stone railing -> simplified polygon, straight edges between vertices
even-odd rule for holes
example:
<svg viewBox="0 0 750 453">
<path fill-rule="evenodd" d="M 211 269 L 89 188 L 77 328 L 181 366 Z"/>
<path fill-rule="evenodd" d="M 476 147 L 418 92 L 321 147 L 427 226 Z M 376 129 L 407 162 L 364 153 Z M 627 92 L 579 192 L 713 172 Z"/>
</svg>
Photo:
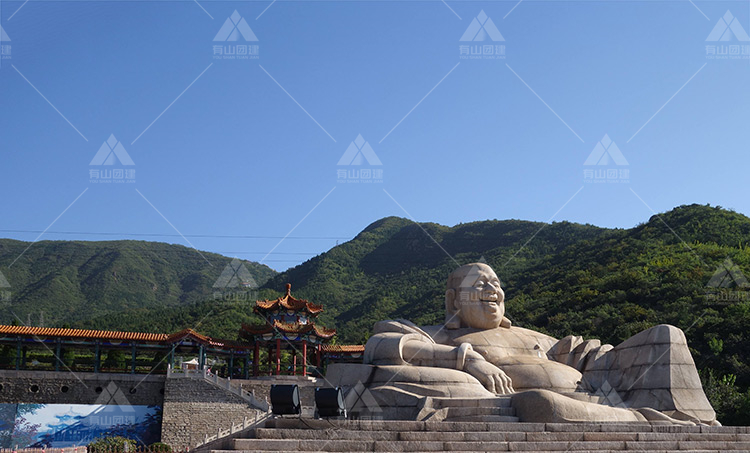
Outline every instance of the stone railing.
<svg viewBox="0 0 750 453">
<path fill-rule="evenodd" d="M 253 407 L 263 412 L 267 413 L 271 410 L 269 404 L 265 401 L 257 399 L 254 394 L 246 391 L 239 386 L 233 386 L 229 378 L 222 378 L 215 374 L 210 372 L 206 366 L 201 370 L 175 370 L 168 366 L 167 373 L 167 378 L 185 378 L 200 379 L 213 385 L 229 392 L 239 397 L 248 403 Z"/>
<path fill-rule="evenodd" d="M 230 436 L 234 434 L 252 427 L 255 427 L 264 422 L 271 416 L 268 412 L 259 416 L 256 412 L 254 419 L 245 418 L 242 423 L 236 425 L 234 424 L 228 429 L 218 429 L 217 434 L 210 436 L 207 433 L 204 437 L 203 441 L 198 443 L 194 448 L 197 448 L 220 439 Z"/>
</svg>

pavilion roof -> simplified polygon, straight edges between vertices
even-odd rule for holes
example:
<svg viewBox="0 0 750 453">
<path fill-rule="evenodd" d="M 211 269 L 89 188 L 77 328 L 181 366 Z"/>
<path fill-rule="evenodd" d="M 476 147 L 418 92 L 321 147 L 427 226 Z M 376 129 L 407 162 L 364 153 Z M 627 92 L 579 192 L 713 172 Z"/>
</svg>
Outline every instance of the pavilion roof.
<svg viewBox="0 0 750 453">
<path fill-rule="evenodd" d="M 213 338 L 199 333 L 189 328 L 171 334 L 155 333 L 113 331 L 23 326 L 0 325 L 0 338 L 9 336 L 14 337 L 65 338 L 83 340 L 123 341 L 166 344 L 173 344 L 188 340 L 221 349 L 247 349 L 253 346 L 249 344 L 237 341 Z M 312 324 L 288 323 L 275 319 L 272 324 L 260 325 L 242 325 L 242 330 L 255 335 L 259 335 L 272 332 L 276 329 L 281 332 L 293 334 L 313 334 L 323 339 L 330 339 L 336 334 L 335 330 Z M 322 351 L 328 353 L 364 353 L 364 345 L 337 345 L 323 344 Z"/>
<path fill-rule="evenodd" d="M 254 335 L 260 335 L 270 333 L 275 330 L 286 333 L 301 334 L 314 334 L 319 337 L 325 339 L 331 339 L 335 334 L 337 330 L 327 328 L 310 323 L 306 324 L 296 323 L 288 323 L 275 319 L 272 322 L 264 325 L 249 325 L 243 324 L 242 329 L 247 332 Z"/>
<path fill-rule="evenodd" d="M 334 345 L 326 344 L 321 347 L 323 352 L 332 353 L 336 353 L 340 352 L 347 353 L 364 353 L 365 347 L 364 345 Z"/>
<path fill-rule="evenodd" d="M 173 344 L 188 339 L 202 344 L 224 349 L 237 348 L 248 348 L 247 344 L 230 340 L 218 339 L 203 335 L 191 329 L 184 329 L 173 334 L 95 330 L 83 329 L 53 328 L 41 327 L 0 325 L 0 336 L 13 336 L 55 338 L 66 338 L 83 340 L 126 341 L 152 343 Z"/>
<path fill-rule="evenodd" d="M 135 332 L 109 331 L 81 329 L 55 328 L 23 326 L 0 325 L 0 335 L 28 336 L 35 337 L 57 337 L 83 339 L 127 341 L 162 342 L 168 338 L 167 334 Z"/>
<path fill-rule="evenodd" d="M 256 301 L 256 310 L 260 310 L 267 311 L 283 309 L 296 311 L 304 309 L 313 315 L 316 315 L 323 311 L 323 305 L 314 304 L 305 299 L 297 299 L 291 295 L 291 284 L 287 283 L 286 286 L 286 293 L 285 295 L 274 300 L 270 300 Z"/>
</svg>

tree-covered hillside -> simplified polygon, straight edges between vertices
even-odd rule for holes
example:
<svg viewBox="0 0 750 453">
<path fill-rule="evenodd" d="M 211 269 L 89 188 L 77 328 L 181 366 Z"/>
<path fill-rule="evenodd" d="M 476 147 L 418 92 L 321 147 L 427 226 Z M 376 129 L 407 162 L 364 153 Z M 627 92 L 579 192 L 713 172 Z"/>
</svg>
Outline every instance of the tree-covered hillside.
<svg viewBox="0 0 750 453">
<path fill-rule="evenodd" d="M 365 342 L 375 321 L 390 318 L 407 318 L 421 325 L 441 323 L 444 317 L 444 296 L 446 276 L 459 265 L 483 259 L 497 271 L 506 293 L 506 315 L 518 326 L 539 330 L 559 338 L 572 334 L 616 344 L 638 332 L 664 322 L 683 329 L 710 398 L 724 423 L 750 424 L 750 296 L 750 288 L 743 275 L 750 276 L 750 218 L 718 207 L 694 205 L 678 207 L 631 229 L 610 229 L 564 222 L 548 224 L 516 220 L 474 222 L 450 227 L 393 217 L 377 220 L 353 239 L 278 275 L 267 269 L 258 282 L 268 279 L 256 296 L 260 298 L 277 298 L 289 281 L 294 295 L 326 306 L 319 322 L 338 329 L 340 343 Z M 253 320 L 251 299 L 217 301 L 205 299 L 222 266 L 208 269 L 193 250 L 181 249 L 192 258 L 189 265 L 152 251 L 119 250 L 132 242 L 121 242 L 119 246 L 58 271 L 44 273 L 45 260 L 55 263 L 71 259 L 59 251 L 45 256 L 46 247 L 25 258 L 29 292 L 55 297 L 35 297 L 35 301 L 44 301 L 52 312 L 59 306 L 103 315 L 70 316 L 76 326 L 113 329 L 172 332 L 189 326 L 214 337 L 234 338 L 241 323 Z M 130 266 L 103 266 L 108 256 L 126 256 Z M 164 266 L 140 266 L 144 259 Z"/>
<path fill-rule="evenodd" d="M 86 321 L 110 314 L 146 314 L 139 328 L 146 328 L 151 310 L 193 305 L 211 297 L 214 284 L 231 259 L 217 254 L 201 252 L 179 245 L 139 241 L 113 241 L 95 242 L 73 241 L 42 241 L 33 244 L 16 240 L 0 239 L 0 270 L 10 286 L 0 288 L 7 297 L 0 297 L 0 323 L 25 322 L 30 318 L 35 325 L 43 318 L 46 326 L 79 325 Z M 258 284 L 262 284 L 277 272 L 266 266 L 251 262 L 243 262 Z M 117 328 L 116 324 L 102 327 Z"/>
</svg>

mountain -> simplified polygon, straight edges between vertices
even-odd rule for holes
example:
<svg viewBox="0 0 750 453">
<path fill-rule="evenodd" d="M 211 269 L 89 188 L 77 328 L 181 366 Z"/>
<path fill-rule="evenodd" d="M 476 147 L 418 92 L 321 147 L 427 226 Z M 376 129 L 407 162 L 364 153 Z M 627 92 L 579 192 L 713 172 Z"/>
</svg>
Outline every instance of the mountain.
<svg viewBox="0 0 750 453">
<path fill-rule="evenodd" d="M 217 254 L 201 252 L 179 245 L 140 241 L 113 241 L 95 242 L 73 241 L 43 241 L 32 243 L 0 238 L 0 270 L 11 287 L 0 288 L 8 296 L 4 301 L 0 293 L 0 322 L 8 324 L 14 321 L 25 324 L 29 318 L 35 326 L 43 318 L 45 326 L 80 325 L 91 320 L 114 314 L 146 314 L 157 309 L 191 306 L 212 296 L 213 286 L 232 259 Z M 260 285 L 277 273 L 270 268 L 257 263 L 243 261 L 242 263 Z M 142 323 L 139 328 L 151 332 L 148 323 Z"/>
<path fill-rule="evenodd" d="M 560 338 L 573 334 L 615 345 L 650 326 L 665 323 L 683 328 L 709 398 L 724 424 L 750 424 L 750 282 L 745 276 L 750 276 L 750 217 L 719 207 L 688 205 L 651 217 L 647 222 L 630 229 L 608 229 L 565 222 L 546 224 L 514 220 L 476 222 L 449 227 L 429 223 L 417 224 L 401 218 L 386 218 L 373 223 L 354 239 L 268 280 L 267 288 L 280 289 L 285 281 L 295 284 L 295 294 L 326 305 L 325 319 L 339 330 L 341 342 L 366 341 L 376 320 L 403 317 L 421 325 L 443 323 L 445 277 L 460 264 L 484 260 L 496 270 L 506 293 L 506 314 L 516 325 L 541 331 Z"/>
<path fill-rule="evenodd" d="M 458 265 L 483 259 L 495 268 L 504 281 L 521 272 L 540 257 L 557 254 L 578 241 L 599 239 L 612 233 L 607 229 L 564 222 L 547 225 L 541 223 L 515 220 L 474 222 L 450 227 L 430 223 L 418 224 L 402 218 L 390 217 L 373 223 L 352 240 L 273 278 L 266 283 L 267 288 L 281 288 L 285 282 L 292 282 L 295 294 L 324 304 L 326 308 L 323 317 L 336 325 L 343 341 L 366 341 L 374 321 L 401 316 L 420 324 L 440 323 L 444 315 L 445 277 Z"/>
<path fill-rule="evenodd" d="M 535 329 L 560 338 L 573 334 L 616 344 L 645 329 L 664 322 L 683 328 L 707 393 L 724 423 L 750 424 L 750 298 L 750 243 L 750 217 L 719 207 L 689 204 L 654 216 L 633 228 L 612 229 L 566 222 L 545 223 L 514 220 L 472 222 L 451 227 L 393 217 L 377 220 L 351 240 L 278 275 L 266 267 L 250 268 L 251 273 L 263 271 L 258 291 L 219 301 L 206 298 L 223 265 L 208 268 L 194 250 L 164 245 L 182 258 L 173 259 L 169 252 L 157 253 L 158 244 L 149 243 L 137 252 L 126 248 L 137 245 L 126 240 L 68 266 L 63 265 L 90 243 L 35 244 L 9 272 L 14 301 L 31 293 L 33 306 L 44 304 L 51 314 L 63 307 L 75 327 L 170 332 L 189 327 L 216 337 L 234 338 L 241 323 L 255 320 L 252 309 L 254 298 L 275 298 L 282 294 L 285 283 L 291 283 L 294 295 L 326 306 L 319 322 L 337 329 L 339 343 L 365 342 L 375 321 L 403 317 L 421 325 L 443 323 L 446 276 L 460 264 L 484 260 L 497 271 L 506 294 L 506 315 L 518 326 Z M 0 271 L 8 265 L 5 241 L 0 249 Z M 226 264 L 230 259 L 206 253 L 210 261 Z M 123 257 L 119 267 L 112 264 L 113 257 Z M 712 287 L 712 281 L 728 287 Z"/>
</svg>

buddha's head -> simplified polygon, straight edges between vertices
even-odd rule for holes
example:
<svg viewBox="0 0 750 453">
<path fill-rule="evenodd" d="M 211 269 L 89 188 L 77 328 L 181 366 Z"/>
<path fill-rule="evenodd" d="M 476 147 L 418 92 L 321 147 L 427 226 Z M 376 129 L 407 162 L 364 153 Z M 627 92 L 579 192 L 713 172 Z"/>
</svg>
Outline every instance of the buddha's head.
<svg viewBox="0 0 750 453">
<path fill-rule="evenodd" d="M 501 288 L 499 279 L 491 267 L 483 263 L 472 263 L 460 267 L 453 271 L 448 278 L 445 301 L 446 305 L 446 328 L 453 329 L 463 327 L 469 327 L 479 329 L 492 329 L 510 323 L 505 317 L 504 293 Z"/>
</svg>

